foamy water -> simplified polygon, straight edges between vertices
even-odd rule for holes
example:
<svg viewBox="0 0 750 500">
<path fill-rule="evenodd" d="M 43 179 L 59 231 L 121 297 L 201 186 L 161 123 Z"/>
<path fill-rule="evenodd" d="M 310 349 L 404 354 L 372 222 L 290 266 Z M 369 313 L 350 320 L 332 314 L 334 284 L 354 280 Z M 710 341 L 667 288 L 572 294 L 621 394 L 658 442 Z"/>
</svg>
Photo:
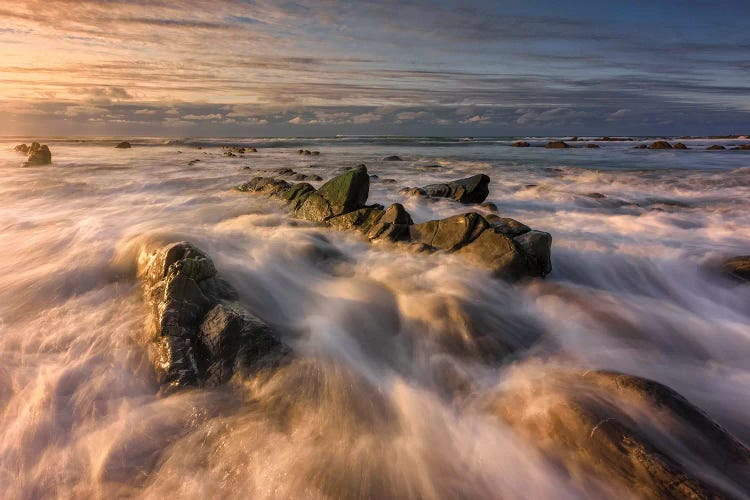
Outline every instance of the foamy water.
<svg viewBox="0 0 750 500">
<path fill-rule="evenodd" d="M 20 169 L 23 158 L 10 149 L 22 140 L 0 142 L 0 457 L 0 489 L 7 498 L 114 496 L 213 498 L 571 498 L 631 495 L 603 478 L 574 476 L 481 403 L 559 370 L 610 369 L 654 379 L 678 391 L 747 444 L 750 435 L 750 286 L 731 282 L 710 270 L 717 258 L 750 253 L 750 152 L 707 152 L 696 148 L 722 141 L 693 140 L 689 151 L 634 151 L 631 144 L 603 144 L 601 149 L 554 150 L 509 147 L 507 139 L 458 140 L 343 138 L 185 141 L 133 140 L 133 150 L 114 150 L 115 141 L 49 141 L 54 165 Z M 403 203 L 417 223 L 468 211 L 454 202 L 404 199 L 398 188 L 486 173 L 492 178 L 489 197 L 502 213 L 553 235 L 553 273 L 545 280 L 517 286 L 497 281 L 455 256 L 413 254 L 289 218 L 282 207 L 267 198 L 236 192 L 232 188 L 262 171 L 285 167 L 327 178 L 362 162 L 373 175 L 369 203 Z M 243 303 L 274 326 L 300 356 L 267 380 L 243 380 L 218 389 L 194 389 L 160 399 L 143 343 L 145 310 L 134 272 L 140 250 L 183 238 L 212 256 L 220 273 L 238 289 Z M 223 158 L 219 144 L 252 144 L 260 150 L 243 158 Z M 320 157 L 298 156 L 297 148 L 321 150 Z M 405 158 L 404 163 L 379 161 L 392 153 Z"/>
</svg>

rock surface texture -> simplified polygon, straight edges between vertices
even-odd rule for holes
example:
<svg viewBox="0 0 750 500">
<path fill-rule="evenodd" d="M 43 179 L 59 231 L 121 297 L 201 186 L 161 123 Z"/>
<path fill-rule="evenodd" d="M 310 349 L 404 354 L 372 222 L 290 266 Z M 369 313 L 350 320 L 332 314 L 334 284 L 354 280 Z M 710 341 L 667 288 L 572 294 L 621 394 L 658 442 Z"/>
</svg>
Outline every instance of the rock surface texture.
<svg viewBox="0 0 750 500">
<path fill-rule="evenodd" d="M 219 277 L 211 259 L 189 243 L 184 241 L 166 245 L 153 253 L 140 255 L 138 275 L 141 281 L 144 299 L 149 309 L 149 318 L 147 328 L 151 359 L 157 371 L 157 379 L 164 393 L 190 386 L 215 386 L 226 382 L 236 373 L 255 373 L 265 368 L 275 366 L 289 354 L 290 350 L 264 321 L 241 307 L 237 302 L 237 294 L 231 285 Z"/>
<path fill-rule="evenodd" d="M 265 194 L 286 201 L 295 217 L 329 225 L 337 229 L 359 231 L 369 239 L 409 243 L 424 249 L 454 252 L 490 270 L 495 277 L 513 280 L 529 277 L 543 277 L 551 271 L 551 236 L 547 233 L 535 231 L 509 218 L 500 224 L 492 224 L 480 214 L 474 212 L 416 224 L 401 204 L 396 203 L 386 209 L 381 206 L 366 206 L 370 179 L 365 166 L 361 165 L 328 181 L 317 190 L 308 183 L 290 184 L 282 180 L 259 176 L 238 187 L 240 191 Z M 489 176 L 480 175 L 436 187 L 434 192 L 454 193 L 459 200 L 476 199 L 484 200 L 488 192 Z M 416 190 L 426 194 L 430 185 Z"/>
</svg>

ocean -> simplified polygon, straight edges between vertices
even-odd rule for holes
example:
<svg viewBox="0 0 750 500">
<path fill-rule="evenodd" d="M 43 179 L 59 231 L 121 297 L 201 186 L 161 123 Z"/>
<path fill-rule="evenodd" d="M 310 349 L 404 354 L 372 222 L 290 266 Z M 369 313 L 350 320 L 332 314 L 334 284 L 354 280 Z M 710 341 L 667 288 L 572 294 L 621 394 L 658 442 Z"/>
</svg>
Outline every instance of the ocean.
<svg viewBox="0 0 750 500">
<path fill-rule="evenodd" d="M 0 496 L 11 498 L 65 498 L 131 496 L 147 498 L 591 498 L 640 496 L 615 478 L 594 473 L 556 443 L 542 442 L 524 424 L 531 416 L 549 424 L 549 410 L 566 395 L 568 375 L 609 370 L 654 380 L 678 392 L 739 440 L 750 444 L 750 285 L 730 280 L 717 269 L 723 258 L 750 254 L 750 151 L 706 151 L 706 146 L 742 144 L 750 141 L 700 138 L 683 140 L 690 150 L 634 150 L 654 138 L 615 142 L 592 141 L 601 148 L 550 149 L 509 147 L 516 138 L 329 137 L 325 138 L 132 138 L 132 149 L 115 149 L 115 138 L 42 138 L 52 151 L 53 165 L 21 168 L 24 158 L 11 148 L 29 138 L 0 139 Z M 282 205 L 266 197 L 237 191 L 238 184 L 283 167 L 328 179 L 360 163 L 373 175 L 368 203 L 402 203 L 417 223 L 486 208 L 401 195 L 398 190 L 485 173 L 491 178 L 489 198 L 501 214 L 552 234 L 552 272 L 545 278 L 508 284 L 452 254 L 407 252 L 393 245 L 367 242 L 358 233 L 337 231 L 290 217 Z M 160 397 L 143 336 L 147 313 L 135 271 L 143 250 L 184 239 L 211 255 L 219 272 L 238 290 L 241 303 L 269 323 L 296 352 L 297 360 L 267 377 L 243 378 L 217 388 L 198 388 Z M 662 448 L 686 460 L 680 465 L 739 499 L 750 495 L 748 486 L 707 458 L 683 453 L 681 442 L 665 440 Z M 636 400 L 623 412 L 664 432 L 671 430 L 669 418 Z M 259 151 L 239 157 L 224 157 L 221 146 L 253 146 Z M 319 156 L 299 155 L 298 149 L 320 151 Z M 551 138 L 526 138 L 535 147 Z M 608 396 L 589 388 L 592 399 Z M 395 154 L 404 161 L 382 161 Z"/>
</svg>

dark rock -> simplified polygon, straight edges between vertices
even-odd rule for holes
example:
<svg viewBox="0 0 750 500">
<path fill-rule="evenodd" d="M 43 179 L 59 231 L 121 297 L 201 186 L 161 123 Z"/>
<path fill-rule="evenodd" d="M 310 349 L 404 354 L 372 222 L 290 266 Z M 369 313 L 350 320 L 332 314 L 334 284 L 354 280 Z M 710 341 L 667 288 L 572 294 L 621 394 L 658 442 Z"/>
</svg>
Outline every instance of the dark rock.
<svg viewBox="0 0 750 500">
<path fill-rule="evenodd" d="M 739 151 L 742 150 L 742 151 L 746 150 L 750 150 L 750 144 L 743 144 L 745 145 L 741 145 L 734 147 L 732 147 L 731 150 Z"/>
<path fill-rule="evenodd" d="M 484 201 L 489 193 L 489 188 L 490 178 L 484 174 L 479 174 L 471 177 L 442 184 L 432 184 L 421 188 L 427 196 L 435 197 L 450 198 L 465 204 L 480 203 Z"/>
<path fill-rule="evenodd" d="M 672 149 L 672 145 L 665 141 L 656 141 L 646 147 L 649 149 Z"/>
<path fill-rule="evenodd" d="M 568 144 L 563 141 L 550 141 L 552 142 L 548 142 L 545 146 L 547 148 L 556 149 L 571 148 Z"/>
<path fill-rule="evenodd" d="M 629 494 L 644 498 L 734 498 L 736 493 L 750 488 L 750 450 L 733 436 L 675 391 L 654 381 L 634 376 L 604 371 L 590 371 L 583 373 L 559 372 L 535 379 L 520 391 L 508 391 L 490 405 L 490 410 L 563 466 L 573 476 L 606 477 Z M 624 409 L 638 407 L 637 417 Z"/>
<path fill-rule="evenodd" d="M 739 281 L 750 282 L 750 255 L 743 256 L 739 256 L 728 259 L 722 263 L 722 270 L 729 276 Z"/>
<path fill-rule="evenodd" d="M 290 184 L 285 181 L 268 177 L 256 177 L 238 187 L 237 190 L 248 192 L 258 192 L 274 196 L 290 189 L 291 188 Z"/>
<path fill-rule="evenodd" d="M 496 204 L 492 202 L 484 202 L 480 204 L 480 207 L 492 212 L 498 212 L 498 208 Z"/>
<path fill-rule="evenodd" d="M 386 209 L 381 221 L 386 222 L 391 224 L 412 225 L 413 221 L 410 215 L 400 203 L 394 203 Z"/>
<path fill-rule="evenodd" d="M 551 272 L 552 268 L 551 263 L 551 248 L 552 238 L 550 234 L 542 231 L 531 230 L 513 238 L 514 240 L 521 248 L 526 257 L 527 263 L 527 269 L 530 275 L 544 277 Z"/>
<path fill-rule="evenodd" d="M 501 217 L 491 214 L 486 217 L 486 219 L 494 230 L 512 238 L 531 231 L 531 228 L 520 222 L 514 219 Z"/>
<path fill-rule="evenodd" d="M 277 363 L 290 351 L 263 321 L 230 301 L 238 296 L 230 285 L 217 276 L 217 272 L 211 259 L 188 242 L 176 242 L 163 247 L 151 254 L 141 256 L 138 276 L 141 280 L 144 299 L 150 310 L 148 328 L 150 355 L 157 372 L 157 379 L 164 393 L 189 386 L 214 385 L 226 382 L 237 371 L 255 372 L 259 369 Z"/>
<path fill-rule="evenodd" d="M 445 251 L 455 251 L 470 243 L 480 235 L 489 225 L 481 215 L 474 213 L 469 213 L 440 220 L 434 220 L 419 224 L 415 224 L 409 227 L 411 241 L 428 245 Z"/>
<path fill-rule="evenodd" d="M 725 150 L 726 148 L 724 146 L 720 145 L 713 145 L 706 148 L 708 150 Z"/>
<path fill-rule="evenodd" d="M 311 155 L 315 156 L 319 156 L 320 154 L 320 152 L 318 151 L 313 151 L 312 150 Z"/>
<path fill-rule="evenodd" d="M 689 149 L 684 143 L 679 142 L 677 143 L 676 143 L 672 146 L 674 150 L 675 149 L 684 150 Z"/>
<path fill-rule="evenodd" d="M 122 142 L 121 142 L 115 146 L 115 148 L 120 149 L 128 149 L 132 147 L 130 143 L 126 141 Z"/>
<path fill-rule="evenodd" d="M 28 157 L 23 167 L 47 165 L 51 163 L 51 153 L 47 145 L 41 145 L 34 141 L 28 151 Z"/>
<path fill-rule="evenodd" d="M 382 161 L 403 161 L 399 156 L 393 155 L 391 156 L 384 157 Z"/>
<path fill-rule="evenodd" d="M 516 141 L 512 143 L 513 148 L 514 147 L 530 147 L 530 143 L 529 143 L 525 141 Z"/>
<path fill-rule="evenodd" d="M 292 180 L 299 181 L 322 181 L 323 179 L 321 176 L 314 174 L 309 175 L 300 173 L 296 173 L 296 174 L 292 176 Z"/>
<path fill-rule="evenodd" d="M 21 144 L 16 146 L 15 146 L 13 150 L 20 153 L 24 154 L 28 154 L 29 150 L 29 146 L 25 144 Z"/>
<path fill-rule="evenodd" d="M 648 149 L 648 146 L 644 144 L 640 145 L 638 145 L 633 147 L 633 149 Z"/>
<path fill-rule="evenodd" d="M 360 166 L 330 180 L 321 186 L 318 190 L 318 194 L 324 198 L 330 205 L 334 215 L 340 215 L 364 207 L 367 201 L 369 190 L 369 177 L 366 167 Z"/>
<path fill-rule="evenodd" d="M 586 148 L 592 149 L 596 149 L 601 147 L 597 144 L 590 143 L 586 145 Z"/>
<path fill-rule="evenodd" d="M 601 193 L 595 192 L 590 192 L 592 193 L 587 193 L 585 196 L 596 199 L 602 199 L 607 198 L 607 196 Z"/>
<path fill-rule="evenodd" d="M 597 141 L 614 142 L 632 141 L 633 139 L 629 138 L 613 137 L 604 137 L 597 139 Z"/>
<path fill-rule="evenodd" d="M 366 234 L 383 218 L 385 211 L 381 209 L 373 208 L 363 208 L 345 214 L 330 218 L 327 222 L 333 227 L 340 230 L 358 230 Z"/>
<path fill-rule="evenodd" d="M 390 178 L 386 178 L 381 180 L 381 183 L 386 184 L 396 184 L 398 181 L 395 179 Z"/>
</svg>

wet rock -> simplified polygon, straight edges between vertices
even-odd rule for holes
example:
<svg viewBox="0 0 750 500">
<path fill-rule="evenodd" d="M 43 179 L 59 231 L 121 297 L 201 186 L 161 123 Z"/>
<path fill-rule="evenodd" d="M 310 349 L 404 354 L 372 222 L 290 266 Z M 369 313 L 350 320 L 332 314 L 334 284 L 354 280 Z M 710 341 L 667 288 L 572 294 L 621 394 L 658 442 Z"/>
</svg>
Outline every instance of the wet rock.
<svg viewBox="0 0 750 500">
<path fill-rule="evenodd" d="M 24 167 L 33 166 L 38 166 L 51 164 L 51 153 L 47 145 L 41 145 L 37 142 L 33 142 L 29 149 L 27 161 L 23 165 Z"/>
<path fill-rule="evenodd" d="M 676 143 L 672 146 L 674 150 L 675 149 L 684 150 L 689 149 L 684 143 L 679 142 L 677 143 Z"/>
<path fill-rule="evenodd" d="M 496 204 L 492 202 L 484 202 L 480 204 L 480 207 L 492 212 L 498 212 L 498 208 Z"/>
<path fill-rule="evenodd" d="M 524 277 L 539 276 L 530 273 L 526 263 L 526 259 L 519 246 L 508 236 L 490 229 L 481 231 L 477 237 L 468 244 L 458 249 L 456 253 L 463 256 L 472 261 L 489 269 L 494 277 L 514 281 Z"/>
<path fill-rule="evenodd" d="M 386 178 L 381 180 L 381 183 L 386 184 L 396 184 L 398 181 L 395 179 L 390 178 Z"/>
<path fill-rule="evenodd" d="M 363 208 L 349 213 L 333 217 L 327 221 L 333 227 L 340 230 L 358 230 L 364 233 L 368 233 L 383 217 L 386 211 L 376 208 Z"/>
<path fill-rule="evenodd" d="M 399 156 L 393 155 L 391 156 L 384 157 L 382 161 L 404 161 Z"/>
<path fill-rule="evenodd" d="M 324 198 L 330 205 L 334 215 L 343 214 L 364 207 L 367 201 L 369 190 L 369 178 L 366 167 L 360 166 L 330 180 L 321 186 L 318 190 L 318 194 Z"/>
<path fill-rule="evenodd" d="M 275 196 L 291 188 L 290 184 L 285 181 L 268 177 L 257 177 L 252 179 L 248 182 L 244 183 L 236 188 L 240 191 L 262 193 Z"/>
<path fill-rule="evenodd" d="M 471 177 L 446 183 L 428 185 L 421 188 L 427 196 L 445 198 L 450 198 L 465 204 L 480 203 L 484 201 L 489 193 L 489 188 L 490 178 L 484 174 L 479 174 Z"/>
<path fill-rule="evenodd" d="M 505 217 L 500 217 L 491 213 L 486 218 L 494 230 L 508 236 L 513 237 L 529 232 L 531 228 L 520 222 L 514 219 Z"/>
<path fill-rule="evenodd" d="M 586 145 L 586 148 L 592 149 L 596 149 L 601 147 L 597 144 L 590 143 Z"/>
<path fill-rule="evenodd" d="M 126 141 L 125 141 L 118 143 L 115 147 L 115 148 L 120 149 L 129 149 L 132 147 L 130 143 Z"/>
<path fill-rule="evenodd" d="M 403 206 L 399 203 L 395 203 L 388 207 L 383 216 L 382 222 L 387 222 L 393 224 L 412 225 L 413 221 L 410 215 Z"/>
<path fill-rule="evenodd" d="M 750 144 L 743 144 L 745 145 L 735 146 L 737 147 L 732 147 L 731 150 L 737 151 L 741 151 L 750 150 Z"/>
<path fill-rule="evenodd" d="M 21 144 L 16 146 L 12 149 L 16 152 L 18 152 L 24 154 L 28 154 L 29 150 L 29 146 L 25 144 Z"/>
<path fill-rule="evenodd" d="M 518 390 L 508 391 L 490 405 L 489 409 L 551 457 L 557 458 L 570 475 L 578 477 L 606 477 L 632 495 L 645 498 L 730 498 L 750 487 L 750 450 L 738 440 L 674 390 L 651 380 L 614 372 L 592 371 L 584 373 L 556 372 L 529 382 Z M 638 408 L 638 418 L 626 409 Z"/>
<path fill-rule="evenodd" d="M 237 295 L 232 286 L 219 277 L 211 259 L 191 244 L 183 241 L 167 245 L 150 254 L 141 254 L 138 275 L 141 281 L 144 300 L 149 308 L 148 334 L 151 359 L 155 366 L 158 380 L 163 393 L 190 386 L 214 385 L 224 383 L 237 371 L 255 372 L 260 368 L 275 365 L 290 351 L 264 322 L 235 303 Z"/>
<path fill-rule="evenodd" d="M 723 271 L 729 276 L 739 281 L 750 282 L 750 255 L 746 255 L 744 256 L 738 256 L 725 260 L 722 264 Z"/>
<path fill-rule="evenodd" d="M 633 147 L 633 149 L 648 149 L 648 146 L 644 144 L 640 145 L 638 145 Z"/>
<path fill-rule="evenodd" d="M 445 251 L 454 251 L 470 243 L 480 235 L 489 225 L 483 217 L 475 213 L 469 213 L 440 220 L 434 220 L 419 224 L 414 224 L 409 228 L 411 241 L 428 245 Z"/>
<path fill-rule="evenodd" d="M 309 175 L 300 173 L 297 173 L 291 177 L 292 180 L 299 181 L 322 181 L 323 179 L 321 176 L 314 174 Z"/>
<path fill-rule="evenodd" d="M 726 148 L 724 146 L 720 145 L 713 145 L 706 148 L 708 150 L 725 150 Z"/>
<path fill-rule="evenodd" d="M 590 198 L 598 199 L 602 199 L 607 198 L 607 196 L 601 193 L 597 192 L 591 192 L 584 195 Z"/>
<path fill-rule="evenodd" d="M 526 257 L 526 268 L 528 273 L 533 276 L 539 276 L 544 277 L 551 272 L 552 268 L 551 261 L 551 248 L 552 238 L 550 234 L 542 231 L 530 230 L 512 238 L 521 248 Z"/>
<path fill-rule="evenodd" d="M 548 142 L 545 146 L 546 148 L 555 149 L 560 149 L 568 148 L 572 147 L 565 142 L 563 141 L 550 141 L 552 142 Z"/>
<path fill-rule="evenodd" d="M 530 143 L 525 141 L 516 141 L 511 144 L 514 147 L 530 147 Z"/>
<path fill-rule="evenodd" d="M 656 141 L 646 147 L 649 149 L 672 149 L 672 148 L 671 144 L 665 141 Z"/>
</svg>

